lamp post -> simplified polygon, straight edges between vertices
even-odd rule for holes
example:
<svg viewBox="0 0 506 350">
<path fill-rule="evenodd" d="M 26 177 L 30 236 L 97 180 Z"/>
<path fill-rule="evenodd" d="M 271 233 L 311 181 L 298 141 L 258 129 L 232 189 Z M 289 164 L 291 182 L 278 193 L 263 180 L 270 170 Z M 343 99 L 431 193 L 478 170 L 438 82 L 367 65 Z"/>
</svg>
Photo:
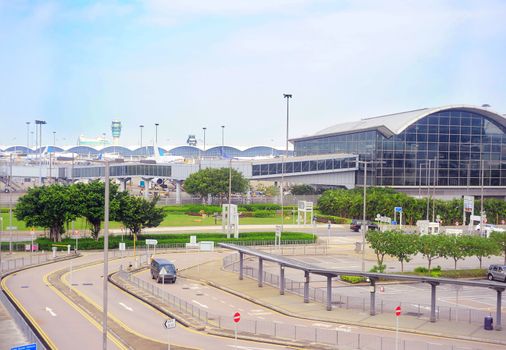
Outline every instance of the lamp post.
<svg viewBox="0 0 506 350">
<path fill-rule="evenodd" d="M 39 176 L 39 184 L 42 184 L 42 125 L 47 124 L 46 121 L 40 120 L 35 120 L 36 125 L 38 125 L 39 131 Z"/>
<path fill-rule="evenodd" d="M 155 123 L 155 145 L 157 145 L 157 139 L 158 129 L 159 123 Z"/>
<path fill-rule="evenodd" d="M 362 272 L 365 272 L 365 237 L 367 230 L 368 226 L 366 224 L 366 209 L 367 197 L 366 193 L 367 189 L 367 167 L 368 163 L 372 163 L 368 161 L 359 161 L 357 158 L 357 163 L 362 164 L 364 164 L 364 172 L 363 195 L 363 220 L 361 226 L 362 251 Z"/>
<path fill-rule="evenodd" d="M 140 146 L 142 149 L 143 145 L 142 140 L 142 136 L 144 125 L 139 125 L 140 129 Z"/>
<path fill-rule="evenodd" d="M 56 146 L 56 139 L 55 134 L 56 136 L 56 131 L 53 131 L 53 146 Z"/>
<path fill-rule="evenodd" d="M 483 235 L 483 232 L 485 232 L 484 227 L 483 217 L 484 215 L 484 163 L 483 158 L 480 162 L 481 168 L 481 175 L 480 204 L 480 235 Z"/>
<path fill-rule="evenodd" d="M 29 135 L 30 131 L 29 133 L 29 128 L 30 122 L 28 121 L 26 122 L 27 134 L 27 146 L 29 149 L 30 145 Z"/>
<path fill-rule="evenodd" d="M 105 161 L 105 169 L 104 173 L 105 189 L 104 199 L 105 203 L 104 214 L 104 257 L 103 280 L 103 350 L 107 350 L 107 324 L 108 302 L 108 248 L 109 214 L 109 179 L 110 165 L 109 161 Z"/>
<path fill-rule="evenodd" d="M 206 129 L 208 128 L 204 127 L 202 128 L 203 130 L 203 150 L 205 153 L 206 149 Z"/>
<path fill-rule="evenodd" d="M 284 227 L 284 171 L 285 165 L 284 158 L 289 156 L 288 155 L 288 149 L 289 127 L 289 102 L 292 97 L 292 94 L 283 94 L 283 98 L 285 98 L 287 103 L 286 106 L 286 140 L 285 157 L 282 157 L 282 168 L 280 190 L 281 213 L 281 230 L 283 233 Z"/>
<path fill-rule="evenodd" d="M 223 158 L 224 156 L 224 132 L 225 126 L 223 125 L 221 126 L 222 130 L 222 141 L 221 154 Z"/>
</svg>

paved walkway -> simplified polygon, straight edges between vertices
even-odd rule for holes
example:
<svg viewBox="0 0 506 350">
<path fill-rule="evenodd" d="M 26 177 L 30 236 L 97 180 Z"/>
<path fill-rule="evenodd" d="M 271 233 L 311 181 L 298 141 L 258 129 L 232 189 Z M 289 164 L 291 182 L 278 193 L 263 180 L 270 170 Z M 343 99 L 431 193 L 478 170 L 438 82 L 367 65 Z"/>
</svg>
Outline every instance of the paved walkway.
<svg viewBox="0 0 506 350">
<path fill-rule="evenodd" d="M 265 284 L 261 288 L 257 286 L 257 281 L 246 277 L 242 281 L 238 279 L 238 274 L 233 272 L 225 271 L 221 268 L 221 261 L 215 261 L 200 266 L 200 269 L 194 268 L 186 270 L 181 274 L 187 277 L 204 281 L 212 285 L 280 312 L 292 316 L 324 321 L 385 329 L 395 330 L 396 319 L 394 315 L 382 314 L 371 316 L 365 311 L 354 309 L 345 309 L 335 308 L 331 311 L 326 311 L 324 304 L 313 302 L 305 304 L 302 297 L 288 293 L 280 295 L 278 289 Z M 440 320 L 435 323 L 409 316 L 400 316 L 400 330 L 407 332 L 429 334 L 439 336 L 478 340 L 485 342 L 504 343 L 506 346 L 506 331 L 484 331 L 482 325 L 459 322 Z"/>
</svg>

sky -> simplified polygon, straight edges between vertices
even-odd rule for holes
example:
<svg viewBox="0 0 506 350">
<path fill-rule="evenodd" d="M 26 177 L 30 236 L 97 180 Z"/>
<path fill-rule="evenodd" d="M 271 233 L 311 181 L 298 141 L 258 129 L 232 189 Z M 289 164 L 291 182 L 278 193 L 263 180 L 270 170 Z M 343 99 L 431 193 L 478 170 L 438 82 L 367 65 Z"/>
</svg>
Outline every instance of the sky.
<svg viewBox="0 0 506 350">
<path fill-rule="evenodd" d="M 75 145 L 79 136 L 96 137 L 104 133 L 110 139 L 112 119 L 122 121 L 121 145 L 140 144 L 140 124 L 144 125 L 143 144 L 152 144 L 155 137 L 155 123 L 159 123 L 158 145 L 184 145 L 189 134 L 195 134 L 201 148 L 205 126 L 207 146 L 220 144 L 223 130 L 226 145 L 245 146 L 259 145 L 285 147 L 287 103 L 282 94 L 290 94 L 289 138 L 312 134 L 331 125 L 363 118 L 421 108 L 454 104 L 491 105 L 491 109 L 506 114 L 506 0 L 427 0 L 421 1 L 399 0 L 154 0 L 68 1 L 0 0 L 0 145 L 27 145 L 26 122 L 30 122 L 30 132 L 34 131 L 34 119 L 45 120 L 43 143 L 53 143 L 53 131 L 57 145 Z"/>
</svg>

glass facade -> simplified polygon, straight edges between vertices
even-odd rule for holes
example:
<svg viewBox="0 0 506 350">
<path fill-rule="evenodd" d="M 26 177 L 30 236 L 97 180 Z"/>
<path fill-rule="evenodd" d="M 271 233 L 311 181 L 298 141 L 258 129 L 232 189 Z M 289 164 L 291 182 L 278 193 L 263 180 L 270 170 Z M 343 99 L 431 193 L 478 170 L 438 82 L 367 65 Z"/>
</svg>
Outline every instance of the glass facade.
<svg viewBox="0 0 506 350">
<path fill-rule="evenodd" d="M 362 160 L 371 160 L 375 163 L 367 173 L 371 184 L 381 186 L 423 186 L 435 184 L 439 186 L 480 186 L 483 172 L 483 186 L 506 186 L 506 129 L 494 121 L 480 114 L 458 109 L 448 109 L 429 115 L 412 124 L 402 132 L 389 138 L 377 131 L 358 132 L 307 139 L 293 142 L 296 155 L 323 154 L 341 152 L 358 154 Z M 364 181 L 360 173 L 355 183 L 360 184 Z"/>
<path fill-rule="evenodd" d="M 118 177 L 123 176 L 146 176 L 169 177 L 171 176 L 171 166 L 168 165 L 135 164 L 137 165 L 110 165 L 110 176 Z M 105 168 L 102 166 L 93 167 L 72 168 L 72 178 L 89 177 L 104 177 Z"/>
<path fill-rule="evenodd" d="M 254 164 L 252 167 L 252 176 L 279 175 L 283 173 L 286 174 L 314 172 L 343 169 L 351 169 L 356 168 L 356 157 L 348 157 L 346 158 L 334 158 L 311 160 L 292 161 L 283 163 L 276 163 Z M 282 168 L 283 164 L 285 168 L 283 172 Z"/>
</svg>

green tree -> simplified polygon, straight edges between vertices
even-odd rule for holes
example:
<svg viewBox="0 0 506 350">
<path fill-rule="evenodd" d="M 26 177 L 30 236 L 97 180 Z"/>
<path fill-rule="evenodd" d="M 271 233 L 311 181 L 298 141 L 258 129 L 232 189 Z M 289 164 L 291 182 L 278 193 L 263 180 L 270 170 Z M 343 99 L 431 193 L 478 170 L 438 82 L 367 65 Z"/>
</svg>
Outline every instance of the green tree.
<svg viewBox="0 0 506 350">
<path fill-rule="evenodd" d="M 313 187 L 309 185 L 303 184 L 299 184 L 301 185 L 293 185 L 290 190 L 291 194 L 296 195 L 312 195 L 317 194 L 317 190 Z"/>
<path fill-rule="evenodd" d="M 414 234 L 406 234 L 400 231 L 394 231 L 389 237 L 389 242 L 387 246 L 387 254 L 391 256 L 396 258 L 401 264 L 401 272 L 403 272 L 403 266 L 404 262 L 408 262 L 411 260 L 412 256 L 418 253 L 418 242 L 419 236 Z"/>
<path fill-rule="evenodd" d="M 461 239 L 464 240 L 464 245 L 468 256 L 475 256 L 479 261 L 480 270 L 482 267 L 482 263 L 483 257 L 488 257 L 500 253 L 496 242 L 491 239 L 485 237 L 477 236 L 462 236 Z"/>
<path fill-rule="evenodd" d="M 49 229 L 50 238 L 55 242 L 61 241 L 61 236 L 64 232 L 64 224 L 73 220 L 79 215 L 79 194 L 73 186 L 66 186 L 58 184 L 30 188 L 24 196 L 20 197 L 16 206 L 14 213 L 17 219 L 25 221 L 27 226 L 40 226 Z"/>
<path fill-rule="evenodd" d="M 155 227 L 160 225 L 164 218 L 165 214 L 163 208 L 159 208 L 155 206 L 158 199 L 156 196 L 150 201 L 145 200 L 144 198 L 127 195 L 121 195 L 119 198 L 119 208 L 116 215 L 117 220 L 121 221 L 126 228 L 133 234 L 137 235 L 140 234 L 142 229 L 148 227 Z"/>
<path fill-rule="evenodd" d="M 105 197 L 105 183 L 98 180 L 94 180 L 86 184 L 82 183 L 75 184 L 76 189 L 79 194 L 79 198 L 80 206 L 79 210 L 82 217 L 86 218 L 90 225 L 92 238 L 98 239 L 98 236 L 101 229 L 101 224 L 104 219 Z M 114 221 L 115 215 L 119 208 L 118 193 L 118 185 L 114 183 L 110 183 L 109 190 L 109 201 L 110 219 Z"/>
<path fill-rule="evenodd" d="M 419 237 L 418 242 L 418 251 L 427 259 L 429 272 L 431 271 L 432 261 L 441 257 L 445 257 L 445 247 L 443 241 L 445 237 L 442 235 L 424 235 Z"/>
<path fill-rule="evenodd" d="M 452 258 L 454 261 L 454 269 L 457 270 L 457 264 L 458 260 L 462 260 L 466 257 L 470 255 L 470 251 L 467 247 L 467 240 L 463 236 L 452 235 L 448 236 L 443 236 L 442 243 L 444 246 L 444 251 L 446 252 L 446 256 Z"/>
<path fill-rule="evenodd" d="M 395 233 L 392 231 L 386 231 L 382 232 L 378 230 L 368 231 L 366 235 L 366 240 L 369 244 L 370 247 L 374 252 L 376 254 L 378 266 L 383 266 L 384 256 L 388 254 L 389 248 L 390 243 L 391 245 L 391 236 Z"/>
<path fill-rule="evenodd" d="M 212 196 L 217 196 L 223 199 L 223 198 L 228 197 L 229 187 L 229 168 L 206 168 L 192 174 L 184 181 L 184 188 L 187 193 L 204 198 L 210 194 Z M 241 173 L 233 169 L 231 171 L 231 193 L 245 193 L 248 187 L 248 182 Z"/>
<path fill-rule="evenodd" d="M 495 243 L 498 250 L 503 256 L 504 254 L 504 263 L 506 266 L 506 232 L 499 232 L 495 231 L 490 234 L 490 239 L 492 239 Z"/>
</svg>

